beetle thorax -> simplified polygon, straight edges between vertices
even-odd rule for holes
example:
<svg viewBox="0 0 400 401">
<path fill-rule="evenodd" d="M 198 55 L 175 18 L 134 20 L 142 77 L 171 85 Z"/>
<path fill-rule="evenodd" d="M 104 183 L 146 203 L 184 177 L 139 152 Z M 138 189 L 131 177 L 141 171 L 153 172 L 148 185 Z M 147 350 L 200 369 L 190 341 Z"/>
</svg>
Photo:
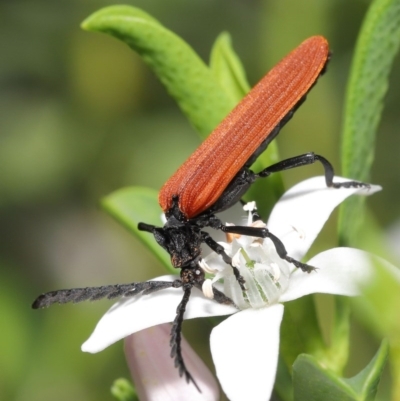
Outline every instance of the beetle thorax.
<svg viewBox="0 0 400 401">
<path fill-rule="evenodd" d="M 201 236 L 199 228 L 187 222 L 184 223 L 180 222 L 173 217 L 170 217 L 163 228 L 158 228 L 154 233 L 156 241 L 170 254 L 172 265 L 177 268 L 188 267 L 194 267 L 197 263 L 199 259 L 201 250 Z"/>
</svg>

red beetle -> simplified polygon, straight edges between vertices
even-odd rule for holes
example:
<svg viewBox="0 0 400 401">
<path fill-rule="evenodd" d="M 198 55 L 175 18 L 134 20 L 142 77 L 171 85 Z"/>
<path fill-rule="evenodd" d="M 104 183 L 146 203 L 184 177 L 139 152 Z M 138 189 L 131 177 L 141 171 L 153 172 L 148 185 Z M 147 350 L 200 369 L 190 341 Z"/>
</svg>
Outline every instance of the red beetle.
<svg viewBox="0 0 400 401">
<path fill-rule="evenodd" d="M 147 294 L 164 288 L 183 287 L 184 295 L 177 309 L 177 314 L 171 330 L 172 355 L 181 375 L 185 374 L 186 379 L 196 384 L 186 367 L 182 357 L 180 345 L 183 316 L 193 286 L 200 288 L 204 281 L 204 273 L 199 264 L 201 260 L 201 244 L 205 243 L 231 266 L 241 288 L 245 291 L 245 281 L 224 250 L 203 228 L 210 227 L 224 232 L 271 239 L 280 257 L 306 272 L 313 271 L 313 267 L 291 258 L 280 240 L 265 228 L 224 225 L 215 214 L 228 208 L 237 203 L 255 180 L 279 171 L 311 164 L 317 161 L 321 162 L 325 171 L 326 184 L 330 187 L 356 187 L 366 185 L 355 181 L 342 183 L 333 183 L 334 172 L 332 165 L 320 155 L 308 153 L 284 160 L 255 173 L 249 168 L 290 119 L 305 99 L 309 91 L 323 72 L 329 59 L 329 48 L 326 39 L 319 35 L 308 39 L 290 53 L 261 80 L 163 186 L 159 194 L 159 203 L 165 214 L 167 221 L 163 228 L 139 222 L 138 229 L 152 233 L 157 241 L 170 255 L 173 266 L 181 269 L 180 279 L 173 282 L 147 282 L 55 291 L 40 295 L 33 304 L 33 308 L 46 307 L 54 303 L 79 302 L 85 300 L 95 300 L 105 297 L 110 299 L 121 296 L 131 296 L 143 292 Z M 214 289 L 214 298 L 217 302 L 230 304 L 231 300 L 218 290 Z"/>
</svg>

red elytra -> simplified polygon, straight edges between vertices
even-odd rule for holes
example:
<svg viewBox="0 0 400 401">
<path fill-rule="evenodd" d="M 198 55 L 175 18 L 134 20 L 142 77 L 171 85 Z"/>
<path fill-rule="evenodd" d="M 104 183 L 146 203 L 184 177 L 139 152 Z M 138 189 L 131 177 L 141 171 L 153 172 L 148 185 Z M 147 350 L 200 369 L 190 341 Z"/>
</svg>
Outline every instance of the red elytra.
<svg viewBox="0 0 400 401">
<path fill-rule="evenodd" d="M 276 126 L 311 88 L 319 76 L 329 58 L 329 46 L 327 40 L 321 36 L 315 36 L 306 40 L 290 53 L 270 71 L 259 82 L 182 165 L 178 169 L 163 186 L 159 193 L 159 204 L 165 213 L 172 207 L 172 200 L 174 196 L 179 196 L 179 208 L 186 218 L 191 219 L 206 210 L 216 202 L 233 178 L 270 134 Z"/>
</svg>

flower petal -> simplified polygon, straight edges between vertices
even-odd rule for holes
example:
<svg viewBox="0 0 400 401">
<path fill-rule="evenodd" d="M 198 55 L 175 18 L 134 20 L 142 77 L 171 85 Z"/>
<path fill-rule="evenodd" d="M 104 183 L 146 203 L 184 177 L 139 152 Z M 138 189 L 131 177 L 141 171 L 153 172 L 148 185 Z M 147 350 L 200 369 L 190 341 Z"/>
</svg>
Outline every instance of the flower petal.
<svg viewBox="0 0 400 401">
<path fill-rule="evenodd" d="M 179 372 L 174 366 L 173 360 L 170 356 L 170 345 L 169 347 L 171 324 L 163 324 L 143 330 L 131 335 L 125 339 L 125 352 L 127 360 L 135 386 L 141 401 L 202 401 L 206 400 L 219 401 L 219 387 L 216 380 L 202 360 L 194 351 L 183 337 L 181 342 L 183 356 L 187 367 L 200 389 L 201 394 L 192 383 L 187 383 L 185 379 L 179 376 Z"/>
<path fill-rule="evenodd" d="M 170 288 L 146 295 L 141 294 L 131 297 L 122 299 L 111 307 L 100 320 L 91 336 L 81 347 L 82 351 L 94 353 L 101 351 L 110 345 L 123 338 L 133 333 L 156 325 L 173 321 L 176 314 L 176 309 L 182 298 L 183 292 L 181 288 Z M 185 319 L 200 317 L 218 316 L 230 314 L 237 312 L 237 309 L 232 306 L 222 305 L 212 300 L 206 299 L 200 290 L 193 288 L 190 300 L 185 315 Z M 175 276 L 162 276 L 153 280 L 168 281 L 172 281 L 178 278 Z"/>
<path fill-rule="evenodd" d="M 282 240 L 290 256 L 299 260 L 303 258 L 333 210 L 338 205 L 348 197 L 353 194 L 364 195 L 370 195 L 382 188 L 371 184 L 370 188 L 328 188 L 325 182 L 325 178 L 322 176 L 312 178 L 304 181 L 294 186 L 285 193 L 275 206 L 270 216 L 267 226 L 272 233 Z M 344 182 L 350 180 L 340 177 L 335 177 L 335 182 Z"/>
<path fill-rule="evenodd" d="M 212 354 L 218 378 L 225 393 L 230 401 L 241 401 L 245 400 L 258 401 L 268 401 L 272 391 L 276 374 L 279 346 L 279 331 L 283 313 L 283 305 L 276 304 L 272 306 L 260 309 L 248 309 L 240 312 L 230 317 L 213 329 L 210 341 Z"/>
<path fill-rule="evenodd" d="M 279 301 L 282 302 L 290 301 L 312 293 L 325 293 L 352 296 L 360 295 L 359 286 L 372 278 L 374 269 L 373 256 L 367 252 L 352 248 L 335 248 L 322 252 L 311 259 L 308 263 L 319 268 L 315 271 L 307 274 L 298 269 L 292 273 L 288 288 L 281 296 Z"/>
</svg>

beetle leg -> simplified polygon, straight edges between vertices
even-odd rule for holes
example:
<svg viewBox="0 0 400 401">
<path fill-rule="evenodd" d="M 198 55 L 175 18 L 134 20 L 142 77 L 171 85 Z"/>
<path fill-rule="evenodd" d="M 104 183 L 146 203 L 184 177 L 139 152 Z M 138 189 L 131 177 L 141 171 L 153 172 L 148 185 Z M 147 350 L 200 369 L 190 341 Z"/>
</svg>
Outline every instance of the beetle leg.
<svg viewBox="0 0 400 401">
<path fill-rule="evenodd" d="M 184 294 L 182 299 L 177 308 L 176 316 L 172 324 L 171 333 L 170 343 L 171 351 L 171 356 L 174 360 L 175 367 L 178 368 L 179 373 L 180 377 L 185 376 L 187 383 L 192 382 L 199 392 L 202 393 L 196 382 L 186 367 L 182 354 L 181 345 L 182 331 L 182 327 L 183 319 L 187 304 L 189 300 L 191 292 L 192 286 L 191 284 L 184 284 Z"/>
<path fill-rule="evenodd" d="M 244 278 L 240 275 L 238 268 L 233 265 L 232 264 L 232 258 L 227 255 L 223 247 L 219 244 L 207 233 L 202 231 L 201 233 L 202 235 L 202 242 L 204 242 L 215 252 L 219 255 L 222 256 L 224 262 L 232 267 L 233 271 L 234 274 L 242 290 L 244 291 L 246 290 L 245 286 L 245 282 Z"/>
<path fill-rule="evenodd" d="M 259 178 L 267 177 L 273 173 L 282 171 L 298 167 L 312 164 L 318 161 L 322 164 L 325 171 L 325 179 L 327 187 L 339 188 L 343 187 L 346 188 L 350 188 L 369 187 L 369 185 L 361 182 L 355 181 L 341 182 L 339 183 L 333 182 L 334 174 L 334 170 L 332 164 L 326 159 L 322 156 L 310 152 L 308 153 L 283 160 L 266 168 L 257 174 L 254 175 Z"/>
<path fill-rule="evenodd" d="M 219 228 L 224 232 L 242 235 L 263 238 L 269 238 L 273 243 L 280 258 L 281 258 L 292 264 L 303 271 L 309 273 L 312 271 L 316 270 L 316 268 L 310 265 L 301 262 L 289 256 L 288 255 L 285 247 L 281 240 L 270 232 L 267 228 L 256 227 L 240 226 L 226 226 L 221 224 Z"/>
</svg>

